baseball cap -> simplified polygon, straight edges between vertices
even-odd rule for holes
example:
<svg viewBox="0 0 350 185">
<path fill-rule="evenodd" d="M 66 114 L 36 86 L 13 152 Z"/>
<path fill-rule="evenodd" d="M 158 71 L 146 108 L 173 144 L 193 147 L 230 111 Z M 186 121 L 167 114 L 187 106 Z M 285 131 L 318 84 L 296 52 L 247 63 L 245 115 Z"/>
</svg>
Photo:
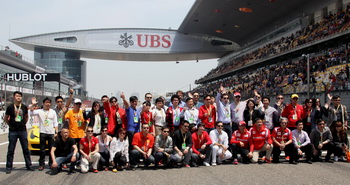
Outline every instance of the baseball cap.
<svg viewBox="0 0 350 185">
<path fill-rule="evenodd" d="M 74 104 L 81 103 L 82 103 L 80 99 L 76 98 L 75 100 L 74 98 Z"/>
<path fill-rule="evenodd" d="M 234 96 L 241 96 L 240 92 L 236 92 L 235 91 Z"/>
<path fill-rule="evenodd" d="M 240 121 L 239 124 L 239 126 L 241 126 L 245 125 L 246 127 L 246 122 L 244 121 Z"/>
<path fill-rule="evenodd" d="M 298 98 L 300 97 L 296 94 L 292 94 L 291 96 L 292 100 L 294 98 Z"/>
</svg>

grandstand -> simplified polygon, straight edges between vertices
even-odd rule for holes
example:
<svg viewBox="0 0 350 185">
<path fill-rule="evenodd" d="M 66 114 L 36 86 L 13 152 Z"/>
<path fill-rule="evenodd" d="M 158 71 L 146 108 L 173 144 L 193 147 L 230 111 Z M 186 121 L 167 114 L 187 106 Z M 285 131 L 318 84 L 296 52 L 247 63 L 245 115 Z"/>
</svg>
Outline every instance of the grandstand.
<svg viewBox="0 0 350 185">
<path fill-rule="evenodd" d="M 268 41 L 265 39 L 266 35 L 256 41 L 265 40 L 265 44 L 254 42 L 245 46 L 241 50 L 233 52 L 224 57 L 219 60 L 219 64 L 216 68 L 209 71 L 207 75 L 196 81 L 199 86 L 192 91 L 197 91 L 203 94 L 215 94 L 221 83 L 231 93 L 239 90 L 244 97 L 252 97 L 254 88 L 264 95 L 273 96 L 280 93 L 285 94 L 299 93 L 300 94 L 306 94 L 307 90 L 307 60 L 301 56 L 308 53 L 310 57 L 310 75 L 311 79 L 310 92 L 312 97 L 319 97 L 325 93 L 335 91 L 347 91 L 350 89 L 349 80 L 349 72 L 350 16 L 350 5 L 344 1 L 337 2 L 342 4 L 337 11 L 325 11 L 327 7 L 323 8 L 323 19 L 309 19 L 308 23 L 300 22 L 300 24 L 294 23 L 292 27 L 290 23 L 285 26 L 291 29 L 278 35 Z M 298 19 L 305 20 L 305 16 Z"/>
</svg>

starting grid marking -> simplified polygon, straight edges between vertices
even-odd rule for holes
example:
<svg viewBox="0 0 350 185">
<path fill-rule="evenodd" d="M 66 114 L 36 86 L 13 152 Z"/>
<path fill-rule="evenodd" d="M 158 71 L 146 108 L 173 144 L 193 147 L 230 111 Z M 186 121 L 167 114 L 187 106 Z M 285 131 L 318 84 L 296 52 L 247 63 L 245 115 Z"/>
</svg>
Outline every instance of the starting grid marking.
<svg viewBox="0 0 350 185">
<path fill-rule="evenodd" d="M 6 142 L 0 143 L 0 146 L 10 143 L 8 141 Z"/>
</svg>

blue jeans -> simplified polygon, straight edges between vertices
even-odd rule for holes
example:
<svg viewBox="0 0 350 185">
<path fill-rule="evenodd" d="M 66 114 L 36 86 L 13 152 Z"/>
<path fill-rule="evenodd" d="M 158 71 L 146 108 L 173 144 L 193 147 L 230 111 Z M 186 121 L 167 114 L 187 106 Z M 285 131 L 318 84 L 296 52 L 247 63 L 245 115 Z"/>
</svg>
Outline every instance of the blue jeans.
<svg viewBox="0 0 350 185">
<path fill-rule="evenodd" d="M 25 161 L 27 169 L 28 168 L 32 166 L 31 158 L 30 157 L 30 153 L 28 148 L 27 131 L 9 131 L 8 136 L 9 143 L 8 147 L 7 158 L 6 168 L 8 169 L 12 169 L 13 165 L 14 152 L 16 147 L 17 139 L 19 139 L 22 149 L 23 154 Z"/>
<path fill-rule="evenodd" d="M 70 170 L 74 170 L 75 168 L 76 162 L 77 164 L 77 159 L 79 158 L 79 153 L 77 153 L 76 160 L 76 161 L 72 162 L 71 161 L 72 155 L 73 157 L 73 152 L 68 155 L 69 156 L 63 157 L 56 157 L 56 162 L 58 166 L 58 168 L 62 168 L 61 165 L 67 163 L 71 163 L 70 166 Z"/>
</svg>

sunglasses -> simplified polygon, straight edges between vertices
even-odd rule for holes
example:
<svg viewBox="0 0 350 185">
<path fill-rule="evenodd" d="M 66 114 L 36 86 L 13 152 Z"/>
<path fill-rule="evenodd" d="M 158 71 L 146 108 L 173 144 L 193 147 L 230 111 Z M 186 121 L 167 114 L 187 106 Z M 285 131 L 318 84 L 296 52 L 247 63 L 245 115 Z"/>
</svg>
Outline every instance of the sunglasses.
<svg viewBox="0 0 350 185">
<path fill-rule="evenodd" d="M 149 129 L 149 127 L 143 127 L 143 129 Z"/>
<path fill-rule="evenodd" d="M 222 98 L 225 99 L 230 99 L 228 98 Z"/>
<path fill-rule="evenodd" d="M 124 133 L 120 133 L 118 134 L 126 135 L 125 131 Z"/>
<path fill-rule="evenodd" d="M 92 133 L 94 131 L 92 130 L 87 130 L 88 133 Z"/>
<path fill-rule="evenodd" d="M 63 103 L 63 101 L 57 101 L 57 103 Z"/>
<path fill-rule="evenodd" d="M 184 126 L 182 127 L 188 128 L 190 126 Z"/>
<path fill-rule="evenodd" d="M 241 96 L 235 96 L 235 98 L 241 98 Z"/>
<path fill-rule="evenodd" d="M 311 102 L 306 102 L 309 103 L 313 103 Z"/>
<path fill-rule="evenodd" d="M 103 130 L 103 132 L 107 132 L 107 130 Z"/>
<path fill-rule="evenodd" d="M 257 97 L 255 98 L 260 99 L 262 97 Z"/>
<path fill-rule="evenodd" d="M 287 124 L 287 122 L 282 122 L 279 124 Z"/>
<path fill-rule="evenodd" d="M 205 99 L 206 101 L 210 101 L 212 99 Z"/>
<path fill-rule="evenodd" d="M 118 102 L 114 100 L 115 101 L 109 101 L 112 103 Z"/>
<path fill-rule="evenodd" d="M 152 97 L 151 97 L 147 97 L 145 98 L 152 99 Z"/>
<path fill-rule="evenodd" d="M 325 123 L 319 123 L 321 124 L 317 124 L 320 125 L 325 125 Z"/>
<path fill-rule="evenodd" d="M 169 133 L 171 131 L 162 131 L 165 133 Z"/>
<path fill-rule="evenodd" d="M 217 125 L 217 127 L 223 127 L 223 125 Z"/>
<path fill-rule="evenodd" d="M 75 103 L 75 105 L 83 105 L 80 103 Z"/>
<path fill-rule="evenodd" d="M 285 98 L 279 97 L 276 99 L 283 99 Z"/>
</svg>

